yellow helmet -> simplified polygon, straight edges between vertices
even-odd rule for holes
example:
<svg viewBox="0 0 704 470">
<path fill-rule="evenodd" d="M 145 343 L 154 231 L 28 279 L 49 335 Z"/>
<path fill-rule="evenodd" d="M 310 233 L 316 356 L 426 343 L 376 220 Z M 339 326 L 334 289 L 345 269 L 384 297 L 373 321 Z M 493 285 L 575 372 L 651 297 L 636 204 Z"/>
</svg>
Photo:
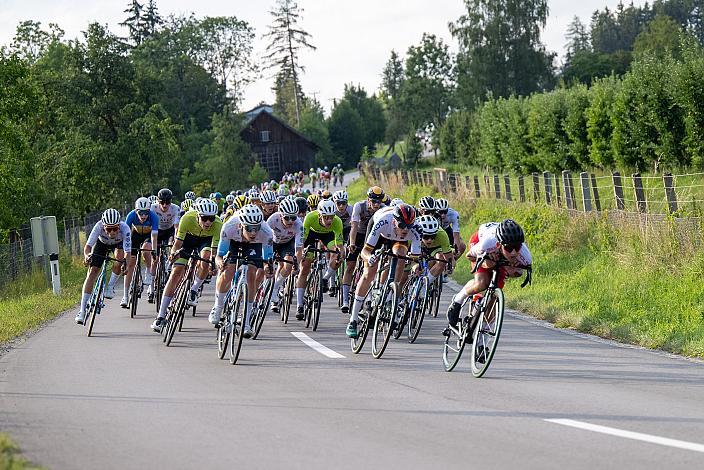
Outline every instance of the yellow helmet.
<svg viewBox="0 0 704 470">
<path fill-rule="evenodd" d="M 373 186 L 368 189 L 367 193 L 367 197 L 372 200 L 381 201 L 383 201 L 386 195 L 385 194 L 383 190 L 383 189 L 378 186 Z"/>
<path fill-rule="evenodd" d="M 238 195 L 235 199 L 233 203 L 233 206 L 238 210 L 242 208 L 243 206 L 248 204 L 249 202 L 247 197 L 243 195 Z"/>
<path fill-rule="evenodd" d="M 308 196 L 307 201 L 311 211 L 316 210 L 318 205 L 320 201 L 320 197 L 316 194 L 312 194 Z"/>
<path fill-rule="evenodd" d="M 331 198 L 332 197 L 332 193 L 328 190 L 324 190 L 320 196 L 322 200 L 327 200 Z"/>
<path fill-rule="evenodd" d="M 190 210 L 192 206 L 193 200 L 189 199 L 185 199 L 181 204 L 181 210 L 185 211 L 186 212 Z"/>
</svg>

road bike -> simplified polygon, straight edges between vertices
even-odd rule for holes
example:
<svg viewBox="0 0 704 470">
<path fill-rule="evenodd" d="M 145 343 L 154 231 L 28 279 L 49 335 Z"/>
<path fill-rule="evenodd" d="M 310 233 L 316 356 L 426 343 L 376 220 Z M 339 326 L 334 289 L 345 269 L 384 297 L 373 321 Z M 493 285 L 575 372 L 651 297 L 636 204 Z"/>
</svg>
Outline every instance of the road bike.
<svg viewBox="0 0 704 470">
<path fill-rule="evenodd" d="M 312 327 L 313 332 L 317 330 L 319 322 L 323 296 L 323 280 L 322 278 L 327 266 L 326 253 L 340 254 L 337 250 L 320 249 L 313 247 L 309 247 L 304 250 L 304 257 L 310 252 L 316 254 L 311 265 L 311 270 L 308 277 L 304 297 L 304 311 L 306 328 Z"/>
<path fill-rule="evenodd" d="M 164 289 L 169 276 L 170 268 L 168 260 L 169 247 L 173 246 L 165 242 L 161 242 L 157 248 L 157 266 L 153 282 L 154 286 L 153 290 L 154 294 L 157 313 L 159 312 Z"/>
<path fill-rule="evenodd" d="M 458 363 L 467 342 L 473 344 L 470 358 L 472 375 L 477 378 L 482 377 L 488 368 L 494 356 L 500 335 L 504 316 L 504 295 L 502 289 L 498 286 L 497 279 L 501 269 L 510 265 L 506 259 L 502 258 L 497 261 L 492 273 L 490 282 L 487 288 L 478 299 L 465 300 L 460 311 L 460 320 L 457 327 L 448 326 L 449 334 L 446 338 L 443 349 L 443 360 L 446 371 L 451 372 Z M 524 287 L 532 282 L 532 266 L 511 266 L 526 270 L 526 278 L 520 287 Z M 475 273 L 488 258 L 486 254 L 477 260 L 472 273 Z"/>
<path fill-rule="evenodd" d="M 130 310 L 130 317 L 134 318 L 137 311 L 138 302 L 142 295 L 144 287 L 143 280 L 141 260 L 142 258 L 142 253 L 147 252 L 153 253 L 152 249 L 146 250 L 148 249 L 137 248 L 137 259 L 134 268 L 134 270 L 128 292 L 128 307 Z M 147 269 L 151 269 L 148 266 Z"/>
<path fill-rule="evenodd" d="M 98 277 L 95 282 L 90 298 L 86 305 L 87 315 L 83 325 L 87 326 L 86 334 L 90 337 L 92 334 L 94 323 L 97 315 L 99 315 L 104 305 L 104 293 L 106 281 L 107 265 L 110 261 L 124 264 L 125 260 L 119 260 L 109 256 L 103 256 L 92 253 L 91 257 L 95 256 L 103 259 Z"/>
<path fill-rule="evenodd" d="M 288 261 L 279 257 L 275 261 L 278 263 L 289 263 L 293 265 L 293 272 L 290 273 L 281 289 L 279 296 L 278 307 L 281 321 L 287 324 L 293 299 L 295 298 L 295 287 L 297 279 L 297 261 L 294 256 L 294 261 Z M 274 271 L 277 272 L 278 269 Z"/>
</svg>

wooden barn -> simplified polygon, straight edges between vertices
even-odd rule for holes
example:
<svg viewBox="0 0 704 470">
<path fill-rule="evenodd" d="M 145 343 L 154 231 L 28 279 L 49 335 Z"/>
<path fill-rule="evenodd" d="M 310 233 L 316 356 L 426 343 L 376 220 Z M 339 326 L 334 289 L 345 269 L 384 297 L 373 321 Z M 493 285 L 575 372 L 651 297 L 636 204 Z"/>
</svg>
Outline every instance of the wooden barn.
<svg viewBox="0 0 704 470">
<path fill-rule="evenodd" d="M 315 166 L 315 156 L 319 147 L 292 127 L 274 115 L 271 106 L 262 105 L 245 113 L 247 123 L 241 134 L 242 139 L 249 144 L 256 159 L 263 168 L 267 170 L 271 179 L 278 179 L 286 172 L 303 171 L 307 173 L 310 168 Z"/>
</svg>

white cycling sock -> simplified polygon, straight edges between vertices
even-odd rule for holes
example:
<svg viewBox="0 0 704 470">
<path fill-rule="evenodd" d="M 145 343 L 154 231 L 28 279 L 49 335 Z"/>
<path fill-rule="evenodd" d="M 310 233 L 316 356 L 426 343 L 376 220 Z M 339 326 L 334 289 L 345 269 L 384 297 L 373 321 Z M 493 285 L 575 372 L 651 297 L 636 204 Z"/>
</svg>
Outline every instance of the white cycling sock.
<svg viewBox="0 0 704 470">
<path fill-rule="evenodd" d="M 166 316 L 166 311 L 173 297 L 163 295 L 161 301 L 160 308 L 158 316 L 160 318 L 165 318 Z"/>
<path fill-rule="evenodd" d="M 223 308 L 224 301 L 227 294 L 227 292 L 221 293 L 216 291 L 215 300 L 215 308 L 219 310 Z"/>
<path fill-rule="evenodd" d="M 113 272 L 110 277 L 108 285 L 110 288 L 114 288 L 120 276 L 119 274 L 116 274 Z"/>
<path fill-rule="evenodd" d="M 346 284 L 342 285 L 343 305 L 349 306 L 349 297 L 350 285 Z"/>
<path fill-rule="evenodd" d="M 253 303 L 252 301 L 247 301 L 246 304 L 246 325 L 249 325 L 250 323 L 252 311 L 252 307 Z"/>
<path fill-rule="evenodd" d="M 325 280 L 329 280 L 335 273 L 335 270 L 331 269 L 333 268 L 328 267 L 326 270 L 326 271 L 323 276 L 324 281 Z"/>
<path fill-rule="evenodd" d="M 85 314 L 86 306 L 92 294 L 88 293 L 83 293 L 81 300 L 80 311 L 81 313 Z"/>
<path fill-rule="evenodd" d="M 428 273 L 427 278 L 428 278 L 429 284 L 433 283 L 436 278 L 436 276 L 435 276 L 430 273 Z"/>
<path fill-rule="evenodd" d="M 468 295 L 469 294 L 466 294 L 464 289 L 462 289 L 453 297 L 452 301 L 456 303 L 461 304 L 467 299 Z"/>
<path fill-rule="evenodd" d="M 123 281 L 124 290 L 125 294 L 127 294 L 129 290 L 129 285 L 127 281 L 127 276 L 124 276 L 124 283 Z"/>
<path fill-rule="evenodd" d="M 193 286 L 192 286 L 191 290 L 196 291 L 200 288 L 204 281 L 204 279 L 201 279 L 199 276 L 195 275 L 194 280 Z"/>
<path fill-rule="evenodd" d="M 297 307 L 299 307 L 303 305 L 304 297 L 304 288 L 296 288 L 296 293 Z"/>
<path fill-rule="evenodd" d="M 359 311 L 360 311 L 365 298 L 364 296 L 359 296 L 355 295 L 350 322 L 354 321 L 358 321 L 359 317 Z"/>
</svg>

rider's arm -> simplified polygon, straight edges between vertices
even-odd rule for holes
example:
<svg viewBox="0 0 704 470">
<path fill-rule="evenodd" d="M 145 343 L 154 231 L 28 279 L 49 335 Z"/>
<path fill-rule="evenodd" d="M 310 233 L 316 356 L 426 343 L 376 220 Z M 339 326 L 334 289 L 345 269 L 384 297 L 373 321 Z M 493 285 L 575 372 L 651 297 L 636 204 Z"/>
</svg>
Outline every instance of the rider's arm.
<svg viewBox="0 0 704 470">
<path fill-rule="evenodd" d="M 154 211 L 150 210 L 150 215 L 149 215 L 151 222 L 152 227 L 151 232 L 152 249 L 156 250 L 158 240 L 159 220 L 157 215 Z"/>
<path fill-rule="evenodd" d="M 333 221 L 332 226 L 333 232 L 335 236 L 334 243 L 337 247 L 344 245 L 343 231 L 344 233 L 343 223 L 339 216 L 335 215 Z"/>
<path fill-rule="evenodd" d="M 123 239 L 123 249 L 128 256 L 131 251 L 132 244 L 131 241 L 131 230 L 127 224 L 121 221 L 120 225 L 120 229 L 122 233 Z"/>
</svg>

